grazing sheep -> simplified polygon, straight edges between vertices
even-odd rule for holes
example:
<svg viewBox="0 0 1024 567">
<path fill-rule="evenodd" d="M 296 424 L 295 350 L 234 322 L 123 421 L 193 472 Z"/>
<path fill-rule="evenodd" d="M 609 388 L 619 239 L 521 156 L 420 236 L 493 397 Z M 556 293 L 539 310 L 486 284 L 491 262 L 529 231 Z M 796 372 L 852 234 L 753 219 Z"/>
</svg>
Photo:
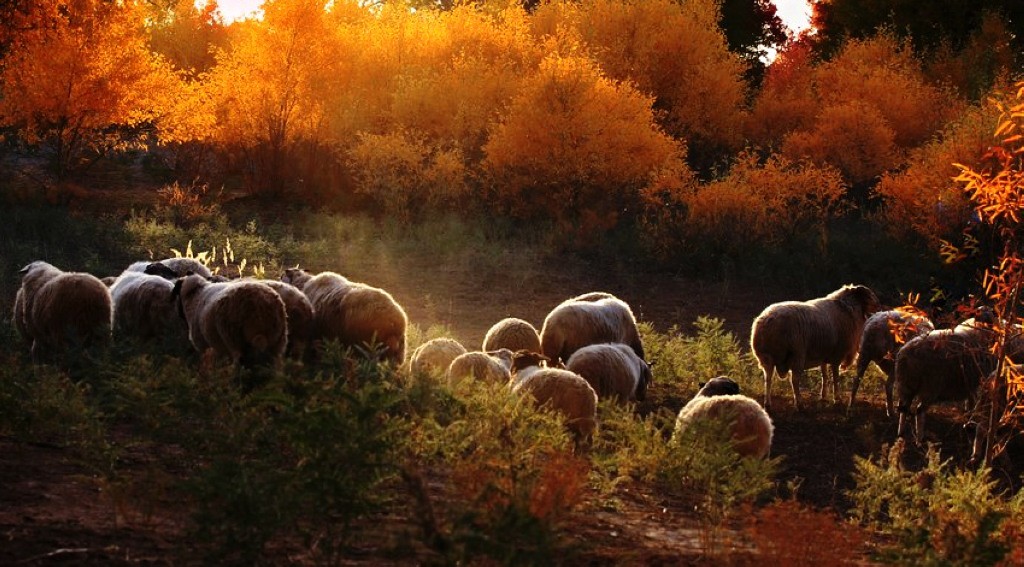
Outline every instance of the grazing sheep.
<svg viewBox="0 0 1024 567">
<path fill-rule="evenodd" d="M 868 318 L 865 324 L 859 345 L 855 376 L 852 383 L 848 411 L 852 409 L 861 380 L 870 363 L 874 362 L 885 375 L 886 412 L 888 416 L 893 416 L 893 385 L 895 373 L 895 359 L 898 351 L 908 340 L 934 330 L 934 324 L 926 317 L 898 310 L 888 310 L 875 313 Z"/>
<path fill-rule="evenodd" d="M 637 400 L 645 401 L 647 389 L 652 379 L 651 365 L 638 356 L 629 346 L 619 343 L 604 343 L 584 347 L 576 351 L 567 361 L 566 369 L 579 374 L 592 386 L 600 398 L 613 398 L 624 402 Z"/>
<path fill-rule="evenodd" d="M 925 414 L 930 405 L 941 402 L 964 401 L 973 406 L 981 379 L 991 373 L 995 368 L 997 361 L 991 349 L 997 337 L 996 331 L 983 325 L 962 323 L 953 329 L 936 330 L 908 341 L 899 351 L 896 358 L 895 375 L 896 404 L 899 417 L 898 435 L 903 436 L 907 433 L 906 418 L 908 414 L 915 416 L 915 439 L 919 442 L 923 439 Z"/>
<path fill-rule="evenodd" d="M 274 280 L 257 280 L 272 288 L 282 299 L 286 308 L 288 326 L 286 354 L 295 359 L 300 359 L 304 358 L 313 339 L 314 329 L 314 310 L 311 302 L 301 290 L 287 283 Z"/>
<path fill-rule="evenodd" d="M 444 337 L 430 340 L 422 344 L 414 350 L 410 358 L 409 367 L 411 373 L 445 373 L 454 359 L 467 352 L 464 346 L 456 340 Z"/>
<path fill-rule="evenodd" d="M 49 353 L 59 351 L 73 344 L 87 346 L 96 342 L 104 342 L 110 337 L 113 312 L 110 290 L 97 278 L 87 273 L 65 272 L 43 261 L 34 261 L 21 270 L 22 284 L 15 301 L 15 325 L 31 342 L 32 357 L 36 360 Z"/>
<path fill-rule="evenodd" d="M 177 335 L 185 338 L 188 328 L 178 315 L 175 304 L 169 300 L 174 288 L 174 283 L 162 277 L 135 271 L 126 271 L 119 276 L 110 288 L 114 311 L 113 328 L 121 336 L 130 336 L 145 341 Z"/>
<path fill-rule="evenodd" d="M 828 379 L 827 366 L 831 366 L 833 399 L 837 398 L 837 386 L 840 368 L 852 363 L 856 354 L 861 334 L 867 318 L 879 308 L 879 300 L 870 289 L 861 285 L 847 285 L 823 298 L 814 299 L 806 302 L 788 301 L 770 305 L 753 321 L 751 336 L 751 348 L 763 372 L 765 382 L 764 409 L 770 409 L 772 376 L 777 372 L 782 379 L 791 371 L 794 406 L 799 410 L 799 384 L 807 368 L 820 367 L 822 375 L 821 399 L 824 399 Z"/>
<path fill-rule="evenodd" d="M 399 366 L 405 358 L 407 317 L 405 312 L 387 291 L 364 284 L 353 282 L 334 272 L 323 272 L 314 276 L 300 269 L 287 269 L 281 280 L 303 290 L 313 306 L 315 336 L 319 339 L 337 339 L 343 345 L 357 347 L 368 345 L 380 345 L 383 349 L 383 358 Z"/>
<path fill-rule="evenodd" d="M 592 292 L 564 301 L 553 309 L 546 317 L 541 332 L 542 353 L 555 362 L 565 362 L 577 350 L 587 345 L 603 343 L 622 343 L 630 346 L 640 358 L 644 358 L 644 351 L 641 342 L 636 320 L 629 306 L 621 300 L 605 292 Z"/>
<path fill-rule="evenodd" d="M 730 428 L 730 437 L 738 453 L 743 457 L 765 458 L 769 455 L 774 427 L 766 411 L 752 398 L 739 394 L 739 385 L 725 377 L 717 377 L 708 382 L 679 412 L 676 423 L 674 437 L 678 436 L 694 423 L 705 420 L 727 420 Z"/>
<path fill-rule="evenodd" d="M 482 347 L 482 351 L 489 351 L 501 348 L 506 348 L 513 351 L 526 350 L 537 352 L 541 350 L 540 336 L 536 328 L 525 320 L 517 318 L 505 318 L 492 326 L 486 333 Z"/>
<path fill-rule="evenodd" d="M 584 446 L 591 440 L 596 429 L 597 421 L 596 417 L 598 397 L 593 388 L 583 377 L 569 370 L 540 366 L 547 360 L 545 356 L 525 351 L 517 351 L 513 359 L 513 378 L 511 384 L 512 393 L 530 393 L 538 406 L 546 406 L 560 413 L 564 416 L 566 426 L 574 436 L 577 448 Z"/>
<path fill-rule="evenodd" d="M 723 376 L 719 376 L 711 379 L 707 382 L 699 383 L 699 389 L 695 396 L 709 397 L 741 394 L 739 384 L 727 377 Z"/>
<path fill-rule="evenodd" d="M 454 386 L 466 379 L 473 379 L 503 384 L 510 382 L 513 353 L 507 349 L 499 349 L 494 351 L 487 352 L 473 351 L 462 354 L 453 359 L 447 370 L 446 375 L 449 385 Z"/>
<path fill-rule="evenodd" d="M 171 297 L 177 299 L 178 310 L 188 325 L 189 337 L 196 350 L 203 354 L 210 348 L 217 355 L 230 359 L 233 363 L 248 367 L 259 365 L 277 365 L 285 352 L 287 336 L 287 316 L 285 304 L 279 295 L 269 286 L 252 280 L 218 283 L 212 283 L 202 276 L 190 275 L 175 282 Z"/>
<path fill-rule="evenodd" d="M 126 271 L 137 271 L 146 273 L 152 275 L 157 275 L 169 279 L 174 279 L 191 274 L 199 275 L 205 278 L 209 278 L 214 276 L 207 266 L 195 258 L 179 257 L 174 257 L 152 262 L 136 262 L 129 266 Z"/>
</svg>

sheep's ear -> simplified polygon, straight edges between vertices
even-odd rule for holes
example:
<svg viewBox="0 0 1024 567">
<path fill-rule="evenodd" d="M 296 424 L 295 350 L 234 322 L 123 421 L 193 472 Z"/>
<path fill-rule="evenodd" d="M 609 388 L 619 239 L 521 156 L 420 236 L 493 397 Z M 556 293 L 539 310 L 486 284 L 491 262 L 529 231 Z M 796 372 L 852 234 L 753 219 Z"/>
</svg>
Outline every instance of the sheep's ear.
<svg viewBox="0 0 1024 567">
<path fill-rule="evenodd" d="M 29 270 L 31 266 L 31 264 L 24 266 L 18 273 L 23 276 L 28 273 Z"/>
<path fill-rule="evenodd" d="M 698 388 L 703 388 L 706 384 L 706 382 L 698 382 Z"/>
</svg>

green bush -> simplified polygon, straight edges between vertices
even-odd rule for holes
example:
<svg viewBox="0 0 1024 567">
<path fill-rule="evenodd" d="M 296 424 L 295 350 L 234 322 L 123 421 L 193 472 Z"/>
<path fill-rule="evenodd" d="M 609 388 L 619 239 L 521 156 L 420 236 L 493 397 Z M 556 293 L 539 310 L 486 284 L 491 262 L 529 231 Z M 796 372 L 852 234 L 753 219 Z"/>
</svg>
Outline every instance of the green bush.
<svg viewBox="0 0 1024 567">
<path fill-rule="evenodd" d="M 686 336 L 679 327 L 672 327 L 665 333 L 656 332 L 648 322 L 638 324 L 648 360 L 653 361 L 654 383 L 650 393 L 659 400 L 669 399 L 685 403 L 699 388 L 699 384 L 717 376 L 724 375 L 739 383 L 744 394 L 756 398 L 763 394 L 763 384 L 755 361 L 732 333 L 724 330 L 723 320 L 711 317 L 701 316 L 694 322 L 695 334 Z"/>
<path fill-rule="evenodd" d="M 560 416 L 535 407 L 529 400 L 512 394 L 506 385 L 464 381 L 455 393 L 458 403 L 443 421 L 427 421 L 420 424 L 419 460 L 444 470 L 449 483 L 440 513 L 447 519 L 443 534 L 448 560 L 464 563 L 483 557 L 505 564 L 545 564 L 564 556 L 568 549 L 562 534 L 568 514 L 581 499 L 589 467 L 583 458 L 573 455 L 571 440 Z"/>
<path fill-rule="evenodd" d="M 773 479 L 779 459 L 757 459 L 740 456 L 734 449 L 730 431 L 724 420 L 711 420 L 694 424 L 679 435 L 674 433 L 676 415 L 664 409 L 642 418 L 635 416 L 632 408 L 604 401 L 600 405 L 599 419 L 601 426 L 592 451 L 599 483 L 608 488 L 630 480 L 651 483 L 665 491 L 686 500 L 698 514 L 708 538 L 704 543 L 707 549 L 714 548 L 714 538 L 724 524 L 742 509 L 742 504 L 750 503 L 773 487 Z"/>
<path fill-rule="evenodd" d="M 855 457 L 855 488 L 848 493 L 854 504 L 852 515 L 860 523 L 884 535 L 888 543 L 881 545 L 877 555 L 880 560 L 903 564 L 930 565 L 998 565 L 1017 542 L 1006 538 L 1007 520 L 1013 518 L 1020 526 L 1022 496 L 1008 499 L 998 491 L 990 469 L 984 466 L 975 471 L 955 469 L 948 460 L 943 461 L 933 446 L 928 449 L 926 465 L 919 471 L 909 470 L 902 465 L 903 441 L 899 440 L 891 449 L 884 450 L 877 460 Z"/>
</svg>

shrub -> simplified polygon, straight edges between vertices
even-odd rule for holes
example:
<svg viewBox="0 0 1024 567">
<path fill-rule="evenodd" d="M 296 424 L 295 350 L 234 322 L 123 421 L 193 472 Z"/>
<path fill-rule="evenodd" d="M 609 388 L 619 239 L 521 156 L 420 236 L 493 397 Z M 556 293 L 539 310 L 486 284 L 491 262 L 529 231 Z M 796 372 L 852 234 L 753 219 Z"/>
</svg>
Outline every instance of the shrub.
<svg viewBox="0 0 1024 567">
<path fill-rule="evenodd" d="M 697 422 L 680 434 L 674 432 L 676 415 L 664 409 L 645 418 L 637 418 L 630 409 L 602 402 L 599 414 L 601 426 L 593 447 L 595 467 L 604 477 L 605 484 L 612 487 L 630 479 L 653 483 L 670 494 L 682 498 L 695 509 L 702 524 L 705 550 L 714 551 L 721 528 L 741 510 L 743 504 L 750 503 L 773 486 L 772 479 L 779 460 L 741 457 L 734 449 L 731 434 L 724 420 Z"/>
<path fill-rule="evenodd" d="M 449 541 L 452 557 L 462 563 L 481 556 L 505 563 L 529 563 L 548 562 L 567 549 L 561 535 L 567 515 L 582 498 L 589 468 L 585 460 L 572 454 L 570 439 L 560 416 L 535 407 L 529 399 L 511 394 L 506 385 L 464 381 L 456 394 L 463 405 L 444 422 L 424 423 L 426 435 L 421 450 L 421 458 L 442 463 L 450 475 L 449 497 L 444 502 L 451 528 L 444 536 Z"/>
<path fill-rule="evenodd" d="M 424 212 L 459 208 L 460 203 L 464 208 L 469 190 L 467 168 L 460 150 L 434 147 L 422 137 L 410 131 L 399 131 L 393 133 L 378 135 L 363 133 L 348 155 L 351 167 L 356 173 L 356 191 L 367 195 L 380 205 L 383 212 L 407 222 L 413 216 L 420 217 Z"/>
<path fill-rule="evenodd" d="M 855 457 L 855 489 L 848 493 L 854 503 L 853 516 L 858 522 L 892 539 L 891 543 L 882 545 L 878 552 L 881 559 L 902 563 L 994 565 L 1006 556 L 1014 543 L 1006 540 L 1001 528 L 1008 517 L 1020 514 L 1020 499 L 1007 500 L 996 491 L 996 482 L 991 479 L 991 470 L 985 465 L 975 471 L 954 469 L 948 460 L 943 462 L 934 447 L 929 447 L 926 465 L 919 471 L 907 470 L 901 463 L 904 442 L 900 439 L 892 448 L 882 453 L 877 460 Z"/>
<path fill-rule="evenodd" d="M 577 55 L 565 56 L 551 55 L 525 81 L 501 122 L 496 124 L 484 149 L 486 155 L 482 165 L 494 204 L 517 219 L 553 219 L 558 234 L 578 236 L 586 242 L 616 226 L 623 212 L 634 210 L 639 202 L 639 191 L 651 182 L 659 170 L 680 159 L 681 147 L 654 124 L 651 108 L 652 100 L 627 83 L 614 82 L 606 77 L 594 61 Z"/>
<path fill-rule="evenodd" d="M 863 561 L 862 550 L 864 535 L 858 527 L 839 520 L 833 512 L 813 509 L 795 500 L 785 500 L 772 503 L 755 511 L 744 523 L 744 532 L 757 549 L 756 564 L 772 566 L 807 565 L 840 565 L 859 564 Z"/>
<path fill-rule="evenodd" d="M 961 186 L 952 180 L 959 172 L 956 163 L 978 168 L 983 165 L 983 157 L 992 142 L 992 136 L 999 119 L 999 108 L 994 99 L 969 108 L 958 118 L 948 123 L 939 137 L 910 153 L 907 167 L 900 171 L 884 175 L 874 191 L 886 205 L 879 212 L 878 217 L 885 229 L 897 237 L 904 239 L 921 238 L 935 248 L 941 239 L 950 239 L 969 224 L 973 212 L 971 202 Z"/>
</svg>

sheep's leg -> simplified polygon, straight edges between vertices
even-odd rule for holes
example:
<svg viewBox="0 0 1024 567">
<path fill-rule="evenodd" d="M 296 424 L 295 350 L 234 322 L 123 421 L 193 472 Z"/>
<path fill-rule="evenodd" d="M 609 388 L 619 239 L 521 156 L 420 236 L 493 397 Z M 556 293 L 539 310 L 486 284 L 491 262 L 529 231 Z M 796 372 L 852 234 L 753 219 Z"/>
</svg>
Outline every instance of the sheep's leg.
<svg viewBox="0 0 1024 567">
<path fill-rule="evenodd" d="M 791 383 L 794 400 L 794 408 L 798 411 L 800 411 L 799 398 L 799 382 L 803 379 L 804 371 L 801 367 L 795 367 L 791 373 Z"/>
<path fill-rule="evenodd" d="M 891 418 L 893 415 L 893 398 L 894 376 L 894 372 L 887 372 L 886 375 L 887 375 L 885 383 L 886 407 L 886 415 Z"/>
<path fill-rule="evenodd" d="M 774 366 L 770 364 L 766 364 L 763 368 L 764 380 L 764 401 L 763 406 L 766 411 L 770 410 L 771 404 L 771 390 L 774 371 Z"/>
<path fill-rule="evenodd" d="M 822 364 L 819 368 L 821 375 L 820 400 L 824 401 L 826 396 L 827 384 L 829 379 L 828 368 L 827 364 Z"/>
<path fill-rule="evenodd" d="M 858 361 L 856 372 L 852 382 L 847 414 L 849 414 L 852 410 L 860 383 L 867 368 L 867 364 L 861 364 L 859 360 Z M 891 389 L 886 391 L 891 398 Z M 890 405 L 891 407 L 891 400 Z"/>
</svg>

